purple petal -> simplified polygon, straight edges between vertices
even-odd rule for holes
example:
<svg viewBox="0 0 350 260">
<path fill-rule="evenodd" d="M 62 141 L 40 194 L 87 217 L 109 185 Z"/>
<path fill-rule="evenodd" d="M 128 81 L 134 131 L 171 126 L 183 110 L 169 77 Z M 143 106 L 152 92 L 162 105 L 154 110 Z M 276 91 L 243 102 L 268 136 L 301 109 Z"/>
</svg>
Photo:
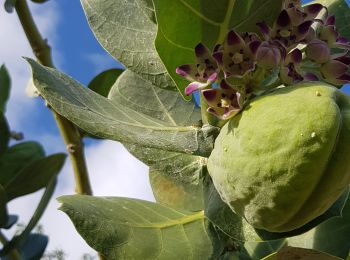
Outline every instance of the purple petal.
<svg viewBox="0 0 350 260">
<path fill-rule="evenodd" d="M 218 65 L 222 66 L 223 64 L 223 53 L 221 52 L 216 52 L 213 54 L 213 58 L 217 61 Z"/>
<path fill-rule="evenodd" d="M 309 29 L 311 26 L 313 22 L 311 21 L 306 21 L 304 22 L 298 26 L 298 32 L 301 34 L 306 34 L 309 30 Z"/>
<path fill-rule="evenodd" d="M 191 94 L 195 91 L 199 89 L 204 85 L 205 85 L 207 84 L 203 84 L 199 82 L 193 82 L 189 84 L 185 89 L 185 95 L 187 96 Z"/>
<path fill-rule="evenodd" d="M 295 49 L 290 53 L 289 54 L 291 58 L 291 61 L 294 63 L 300 63 L 302 60 L 302 52 L 297 48 Z"/>
<path fill-rule="evenodd" d="M 176 68 L 176 73 L 181 76 L 185 77 L 189 75 L 191 73 L 192 69 L 192 67 L 188 64 L 184 64 L 186 65 L 182 65 Z"/>
<path fill-rule="evenodd" d="M 264 36 L 268 36 L 269 35 L 271 30 L 269 26 L 264 22 L 259 22 L 255 25 L 257 25 L 261 32 Z"/>
<path fill-rule="evenodd" d="M 326 79 L 328 78 L 332 79 L 337 78 L 341 76 L 347 72 L 348 68 L 349 67 L 345 64 L 339 61 L 335 60 L 332 60 L 326 63 L 321 67 L 321 71 L 323 75 Z"/>
<path fill-rule="evenodd" d="M 208 85 L 216 81 L 218 76 L 218 73 L 214 72 L 216 73 L 211 74 L 207 81 L 207 83 Z"/>
<path fill-rule="evenodd" d="M 324 7 L 322 4 L 312 4 L 304 7 L 304 11 L 308 12 L 307 13 L 315 15 L 315 18 L 318 14 Z"/>
<path fill-rule="evenodd" d="M 347 65 L 350 65 L 350 57 L 346 56 L 342 56 L 335 59 Z"/>
<path fill-rule="evenodd" d="M 336 41 L 337 41 L 337 43 L 347 44 L 350 42 L 347 40 L 348 39 L 342 36 L 341 36 L 339 37 L 338 37 Z"/>
<path fill-rule="evenodd" d="M 315 74 L 311 73 L 305 73 L 304 76 L 304 80 L 309 81 L 316 81 L 320 80 L 318 78 Z"/>
<path fill-rule="evenodd" d="M 218 93 L 217 89 L 206 89 L 208 90 L 203 90 L 202 93 L 207 102 L 213 102 L 216 98 Z"/>
<path fill-rule="evenodd" d="M 286 10 L 282 10 L 277 19 L 277 25 L 280 27 L 286 27 L 290 25 L 291 23 L 291 22 L 288 12 Z"/>
<path fill-rule="evenodd" d="M 254 54 L 256 53 L 258 49 L 261 44 L 261 42 L 259 41 L 254 41 L 250 43 L 249 46 L 249 47 L 253 54 Z"/>
<path fill-rule="evenodd" d="M 344 84 L 350 83 L 350 75 L 346 74 L 344 74 L 336 79 L 343 81 L 344 81 Z"/>
<path fill-rule="evenodd" d="M 205 54 L 209 52 L 207 48 L 201 43 L 199 43 L 195 48 L 195 53 L 197 57 L 201 57 L 205 55 Z"/>
<path fill-rule="evenodd" d="M 224 80 L 222 80 L 220 84 L 220 87 L 223 89 L 231 89 L 231 88 L 228 83 Z"/>
<path fill-rule="evenodd" d="M 335 16 L 333 15 L 328 17 L 327 18 L 325 24 L 328 25 L 335 25 Z"/>
<path fill-rule="evenodd" d="M 242 43 L 242 39 L 241 38 L 235 31 L 232 30 L 228 33 L 227 38 L 227 44 L 230 45 L 235 45 L 240 44 Z"/>
</svg>

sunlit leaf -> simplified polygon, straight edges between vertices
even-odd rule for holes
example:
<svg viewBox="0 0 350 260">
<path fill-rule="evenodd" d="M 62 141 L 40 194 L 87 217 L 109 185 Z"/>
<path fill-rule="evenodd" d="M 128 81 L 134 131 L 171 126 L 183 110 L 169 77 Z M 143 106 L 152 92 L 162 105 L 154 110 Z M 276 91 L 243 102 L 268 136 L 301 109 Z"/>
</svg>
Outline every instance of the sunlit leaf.
<svg viewBox="0 0 350 260">
<path fill-rule="evenodd" d="M 191 1 L 181 0 L 176 1 L 170 0 L 154 0 L 158 29 L 157 37 L 155 42 L 156 48 L 168 72 L 177 85 L 180 92 L 184 94 L 184 88 L 189 83 L 175 73 L 176 67 L 184 64 L 195 63 L 194 47 L 201 42 L 211 49 L 218 43 L 222 43 L 228 31 L 233 28 L 239 32 L 252 31 L 257 31 L 256 23 L 263 20 L 271 24 L 281 9 L 282 0 L 255 0 L 251 1 L 241 0 L 219 0 L 214 2 L 210 0 L 195 0 Z"/>
<path fill-rule="evenodd" d="M 81 0 L 84 10 L 90 26 L 101 45 L 113 56 L 127 67 L 155 85 L 162 88 L 174 89 L 175 85 L 167 73 L 165 68 L 156 51 L 154 45 L 154 41 L 156 37 L 157 27 L 154 16 L 153 4 L 151 0 L 132 0 L 128 1 L 120 0 Z"/>
<path fill-rule="evenodd" d="M 206 162 L 205 158 L 188 154 L 164 151 L 165 150 L 144 147 L 133 144 L 123 144 L 131 153 L 150 167 L 150 178 L 153 192 L 158 202 L 163 203 L 176 208 L 182 208 L 190 210 L 202 210 L 202 187 L 200 179 L 200 174 L 202 169 Z M 112 101 L 120 105 L 130 106 L 131 103 L 134 110 L 163 121 L 175 126 L 200 124 L 200 109 L 196 107 L 194 103 L 184 101 L 178 92 L 171 91 L 158 88 L 139 77 L 134 73 L 130 71 L 125 71 L 110 91 L 109 97 Z"/>
<path fill-rule="evenodd" d="M 207 224 L 204 218 L 203 212 L 192 213 L 185 211 L 179 211 L 154 203 L 135 199 L 111 197 L 96 197 L 75 195 L 77 196 L 63 196 L 58 199 L 63 205 L 59 208 L 70 217 L 79 233 L 86 241 L 89 245 L 109 259 L 194 259 L 208 259 L 212 252 L 212 248 L 210 240 L 207 233 Z"/>
<path fill-rule="evenodd" d="M 94 135 L 101 137 L 123 142 L 137 144 L 148 147 L 159 148 L 166 150 L 208 156 L 213 148 L 214 135 L 217 135 L 217 128 L 208 126 L 203 128 L 196 126 L 178 126 L 157 119 L 137 111 L 133 108 L 134 104 L 130 103 L 126 106 L 109 100 L 81 85 L 76 81 L 64 74 L 56 70 L 44 67 L 32 60 L 29 60 L 33 70 L 34 83 L 39 90 L 41 94 L 47 101 L 57 112 L 71 121 L 84 130 Z"/>
</svg>

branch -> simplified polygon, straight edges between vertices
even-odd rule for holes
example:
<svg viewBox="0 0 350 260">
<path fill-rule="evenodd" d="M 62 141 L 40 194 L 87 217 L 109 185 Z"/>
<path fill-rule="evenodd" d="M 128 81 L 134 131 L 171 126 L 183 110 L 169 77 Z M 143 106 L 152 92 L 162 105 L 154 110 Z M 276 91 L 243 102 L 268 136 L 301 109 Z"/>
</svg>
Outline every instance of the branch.
<svg viewBox="0 0 350 260">
<path fill-rule="evenodd" d="M 75 190 L 78 194 L 92 195 L 92 191 L 89 179 L 84 153 L 83 145 L 79 131 L 75 125 L 54 111 L 52 111 L 62 137 L 66 145 L 72 165 L 75 177 L 75 181 L 76 185 Z M 26 0 L 17 0 L 16 3 L 15 8 L 22 26 L 33 51 L 37 59 L 43 66 L 54 67 L 51 55 L 51 49 L 46 40 L 43 39 L 33 19 L 28 6 Z"/>
</svg>

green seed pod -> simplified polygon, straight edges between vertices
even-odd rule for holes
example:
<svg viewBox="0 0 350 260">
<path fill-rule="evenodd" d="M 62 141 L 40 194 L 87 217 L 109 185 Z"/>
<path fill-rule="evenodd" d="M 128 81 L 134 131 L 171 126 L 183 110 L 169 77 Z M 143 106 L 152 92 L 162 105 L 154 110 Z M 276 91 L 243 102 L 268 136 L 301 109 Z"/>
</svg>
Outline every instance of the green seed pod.
<svg viewBox="0 0 350 260">
<path fill-rule="evenodd" d="M 308 82 L 276 90 L 269 94 L 255 99 L 238 115 L 230 120 L 222 129 L 215 143 L 215 147 L 208 161 L 208 169 L 215 186 L 222 198 L 231 208 L 235 212 L 243 217 L 255 228 L 263 229 L 273 232 L 284 232 L 293 230 L 302 226 L 325 212 L 338 198 L 350 183 L 350 98 L 332 86 L 320 82 L 312 83 Z"/>
</svg>

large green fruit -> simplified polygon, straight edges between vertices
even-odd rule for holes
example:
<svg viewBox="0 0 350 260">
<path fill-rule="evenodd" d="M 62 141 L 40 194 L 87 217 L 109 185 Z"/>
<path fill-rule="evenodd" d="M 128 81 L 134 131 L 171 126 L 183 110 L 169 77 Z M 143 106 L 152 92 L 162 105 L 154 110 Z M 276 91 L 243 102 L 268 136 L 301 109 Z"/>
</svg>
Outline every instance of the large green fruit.
<svg viewBox="0 0 350 260">
<path fill-rule="evenodd" d="M 242 216 L 254 227 L 274 232 L 284 232 L 293 230 L 302 226 L 325 212 L 338 198 L 350 183 L 350 97 L 331 86 L 318 82 L 316 83 L 304 83 L 276 90 L 269 94 L 255 99 L 238 115 L 229 121 L 222 129 L 215 143 L 215 147 L 208 161 L 208 169 L 216 188 L 224 201 L 230 206 L 233 211 Z"/>
</svg>

